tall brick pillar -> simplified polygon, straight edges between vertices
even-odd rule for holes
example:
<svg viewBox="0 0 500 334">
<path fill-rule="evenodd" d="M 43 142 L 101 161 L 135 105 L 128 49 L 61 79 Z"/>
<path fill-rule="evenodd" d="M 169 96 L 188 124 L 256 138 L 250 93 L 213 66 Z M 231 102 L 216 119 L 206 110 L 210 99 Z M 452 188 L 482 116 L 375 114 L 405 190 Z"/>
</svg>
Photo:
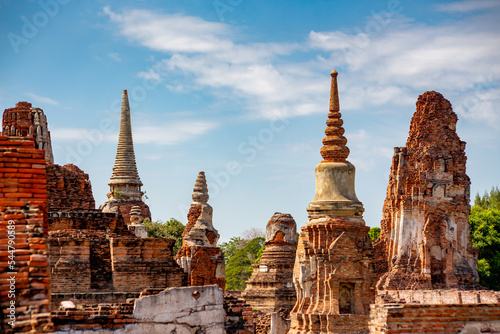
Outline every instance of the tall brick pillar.
<svg viewBox="0 0 500 334">
<path fill-rule="evenodd" d="M 31 137 L 0 136 L 0 308 L 2 312 L 0 316 L 1 321 L 0 328 L 0 333 L 52 333 L 52 324 L 50 312 L 50 277 L 47 240 L 48 229 L 46 215 L 47 188 L 45 154 L 43 150 L 35 149 L 35 139 Z"/>
<path fill-rule="evenodd" d="M 369 227 L 366 226 L 362 216 L 364 209 L 362 204 L 357 198 L 354 185 L 355 167 L 346 160 L 349 154 L 340 112 L 337 82 L 337 73 L 334 69 L 331 74 L 332 78 L 330 101 L 330 107 L 321 154 L 324 160 L 316 166 L 316 191 L 314 199 L 307 208 L 309 218 L 306 226 L 302 228 L 298 244 L 294 270 L 294 282 L 297 293 L 297 302 L 291 313 L 292 320 L 290 334 L 304 333 L 368 333 L 368 326 L 370 305 L 375 300 L 375 277 L 373 267 L 373 248 L 368 235 Z"/>
<path fill-rule="evenodd" d="M 408 289 L 430 289 L 472 287 L 478 283 L 477 264 L 477 249 L 472 248 L 468 218 L 469 216 L 470 180 L 466 173 L 465 142 L 461 141 L 456 132 L 457 115 L 453 112 L 451 103 L 438 92 L 429 91 L 419 96 L 412 119 L 406 146 L 395 148 L 381 225 L 381 235 L 375 244 L 377 268 L 381 277 L 377 285 L 379 290 Z"/>
</svg>

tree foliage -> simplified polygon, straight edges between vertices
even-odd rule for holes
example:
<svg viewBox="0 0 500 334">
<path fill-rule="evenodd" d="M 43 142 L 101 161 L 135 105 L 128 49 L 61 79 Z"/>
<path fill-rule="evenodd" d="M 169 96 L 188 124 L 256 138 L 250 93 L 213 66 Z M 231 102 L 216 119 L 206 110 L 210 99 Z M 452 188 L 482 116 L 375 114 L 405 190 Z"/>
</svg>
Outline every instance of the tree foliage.
<svg viewBox="0 0 500 334">
<path fill-rule="evenodd" d="M 153 222 L 147 218 L 142 223 L 146 226 L 148 234 L 148 238 L 167 238 L 174 239 L 175 243 L 173 249 L 174 254 L 177 254 L 182 245 L 182 234 L 184 230 L 185 226 L 179 221 L 173 218 L 165 222 L 160 220 Z"/>
<path fill-rule="evenodd" d="M 380 235 L 381 230 L 380 227 L 371 227 L 368 233 L 370 238 L 372 242 L 375 242 L 378 238 Z"/>
<path fill-rule="evenodd" d="M 224 254 L 225 262 L 226 266 L 227 266 L 229 259 L 233 257 L 237 251 L 245 246 L 249 241 L 240 237 L 233 237 L 227 242 L 221 243 L 219 246 L 222 251 Z"/>
<path fill-rule="evenodd" d="M 228 257 L 228 261 L 226 267 L 226 290 L 245 290 L 245 281 L 249 278 L 252 273 L 253 269 L 251 265 L 255 263 L 258 258 L 259 251 L 263 248 L 265 239 L 261 237 L 257 237 L 247 242 L 245 246 L 236 250 L 232 256 Z M 244 240 L 240 238 L 233 238 L 230 240 L 237 239 Z"/>
<path fill-rule="evenodd" d="M 479 249 L 478 271 L 482 285 L 495 290 L 500 290 L 500 192 L 497 186 L 488 193 L 485 193 L 482 197 L 477 194 L 469 218 L 469 222 L 471 227 L 472 239 L 472 246 Z"/>
</svg>

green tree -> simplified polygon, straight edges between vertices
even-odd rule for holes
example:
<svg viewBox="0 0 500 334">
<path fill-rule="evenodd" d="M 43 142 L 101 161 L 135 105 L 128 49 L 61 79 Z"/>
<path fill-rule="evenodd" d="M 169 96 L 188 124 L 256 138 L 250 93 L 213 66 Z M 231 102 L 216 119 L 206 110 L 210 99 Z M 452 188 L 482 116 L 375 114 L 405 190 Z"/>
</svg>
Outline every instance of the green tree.
<svg viewBox="0 0 500 334">
<path fill-rule="evenodd" d="M 237 251 L 245 246 L 249 241 L 241 238 L 242 237 L 233 237 L 227 242 L 221 243 L 219 246 L 222 251 L 224 254 L 225 262 L 227 266 L 229 259 L 233 257 Z"/>
<path fill-rule="evenodd" d="M 469 222 L 471 227 L 472 241 L 472 246 L 479 249 L 478 271 L 482 285 L 494 290 L 500 290 L 500 192 L 497 186 L 488 193 L 485 193 L 482 197 L 477 194 L 469 218 Z"/>
<path fill-rule="evenodd" d="M 149 238 L 167 238 L 174 239 L 175 243 L 173 249 L 174 254 L 177 254 L 182 245 L 182 234 L 184 230 L 185 226 L 179 221 L 173 218 L 165 222 L 160 220 L 153 222 L 150 219 L 146 218 L 143 222 L 147 229 Z"/>
<path fill-rule="evenodd" d="M 265 239 L 261 237 L 257 237 L 248 242 L 243 248 L 236 250 L 233 256 L 230 257 L 226 266 L 226 290 L 245 290 L 245 282 L 250 276 L 253 270 L 251 265 L 255 263 L 258 257 L 259 250 L 264 246 Z"/>
<path fill-rule="evenodd" d="M 373 227 L 369 230 L 368 234 L 372 242 L 375 242 L 378 238 L 380 235 L 380 231 L 381 231 L 380 227 Z"/>
</svg>

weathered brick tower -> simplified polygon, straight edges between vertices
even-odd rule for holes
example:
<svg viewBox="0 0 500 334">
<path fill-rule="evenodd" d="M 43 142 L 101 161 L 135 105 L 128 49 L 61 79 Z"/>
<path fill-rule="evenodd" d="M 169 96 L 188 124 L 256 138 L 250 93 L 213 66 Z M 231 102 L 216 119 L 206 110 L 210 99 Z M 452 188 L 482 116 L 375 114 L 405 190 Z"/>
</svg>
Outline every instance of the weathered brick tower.
<svg viewBox="0 0 500 334">
<path fill-rule="evenodd" d="M 143 192 L 141 190 L 142 183 L 139 177 L 137 169 L 133 144 L 130 110 L 127 92 L 124 89 L 122 99 L 120 128 L 117 151 L 114 165 L 112 175 L 108 183 L 111 191 L 107 194 L 108 200 L 98 208 L 104 212 L 120 212 L 124 219 L 126 224 L 129 225 L 130 221 L 129 215 L 130 211 L 133 206 L 140 206 L 143 218 L 151 218 L 149 206 L 142 201 Z"/>
<path fill-rule="evenodd" d="M 197 177 L 192 197 L 193 202 L 188 213 L 188 222 L 182 234 L 183 238 L 182 246 L 176 256 L 176 261 L 188 276 L 188 286 L 199 286 L 217 284 L 221 289 L 225 289 L 225 268 L 224 255 L 217 245 L 219 237 L 218 231 L 212 225 L 213 208 L 207 203 L 209 198 L 205 174 L 202 170 Z"/>
<path fill-rule="evenodd" d="M 349 150 L 346 146 L 347 140 L 344 136 L 339 104 L 337 81 L 337 73 L 334 69 L 331 74 L 332 78 L 330 102 L 330 107 L 321 154 L 324 160 L 316 166 L 316 191 L 314 199 L 307 208 L 309 218 L 300 235 L 294 269 L 294 281 L 297 293 L 297 302 L 291 313 L 291 334 L 302 333 L 368 333 L 368 318 L 370 307 L 375 298 L 375 275 L 373 269 L 373 249 L 368 234 L 369 229 L 362 218 L 363 206 L 355 195 L 355 167 L 347 161 Z"/>
<path fill-rule="evenodd" d="M 290 214 L 285 214 L 277 212 L 271 218 L 266 227 L 265 249 L 258 264 L 252 264 L 253 272 L 250 278 L 246 282 L 246 288 L 242 296 L 245 300 L 253 308 L 265 312 L 274 312 L 281 308 L 290 311 L 296 303 L 296 294 L 293 282 L 293 269 L 297 247 L 297 241 L 296 222 Z"/>
<path fill-rule="evenodd" d="M 465 142 L 461 141 L 456 132 L 457 115 L 453 112 L 450 102 L 437 92 L 429 91 L 419 96 L 416 106 L 416 111 L 411 121 L 409 136 L 405 147 L 396 147 L 393 159 L 381 225 L 381 235 L 375 245 L 377 257 L 377 270 L 383 275 L 378 284 L 378 289 L 418 289 L 453 288 L 477 283 L 477 250 L 472 248 L 468 221 L 469 209 L 469 192 L 470 180 L 466 173 Z"/>
<path fill-rule="evenodd" d="M 38 108 L 33 108 L 31 103 L 25 102 L 18 102 L 14 108 L 5 109 L 3 116 L 3 124 L 2 129 L 3 135 L 10 136 L 34 136 L 36 148 L 45 150 L 45 159 L 47 163 L 53 163 L 53 156 L 51 144 L 50 133 L 48 130 L 47 119 L 42 109 Z"/>
</svg>

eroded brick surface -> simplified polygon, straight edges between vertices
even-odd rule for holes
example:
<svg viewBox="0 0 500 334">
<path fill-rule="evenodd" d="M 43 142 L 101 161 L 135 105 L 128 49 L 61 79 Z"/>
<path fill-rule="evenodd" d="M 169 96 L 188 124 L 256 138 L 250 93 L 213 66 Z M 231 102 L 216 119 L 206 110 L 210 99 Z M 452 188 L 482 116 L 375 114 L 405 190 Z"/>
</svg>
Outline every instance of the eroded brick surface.
<svg viewBox="0 0 500 334">
<path fill-rule="evenodd" d="M 345 145 L 347 140 L 343 135 L 342 121 L 340 117 L 337 81 L 337 71 L 332 71 L 332 80 L 329 113 L 321 153 L 324 160 L 316 166 L 316 188 L 315 197 L 308 207 L 308 221 L 300 234 L 297 250 L 293 277 L 297 293 L 297 302 L 291 312 L 291 327 L 289 333 L 293 334 L 310 333 L 368 333 L 368 322 L 370 305 L 375 299 L 375 275 L 373 267 L 373 247 L 368 235 L 369 229 L 362 218 L 363 206 L 356 196 L 354 185 L 355 167 L 347 161 L 349 151 Z"/>
<path fill-rule="evenodd" d="M 95 202 L 92 192 L 92 188 L 88 174 L 84 173 L 80 168 L 72 164 L 68 164 L 64 166 L 60 166 L 55 164 L 50 164 L 47 166 L 48 192 L 48 212 L 54 211 L 91 210 L 95 209 Z"/>
<path fill-rule="evenodd" d="M 226 313 L 225 326 L 225 330 L 227 334 L 250 334 L 255 332 L 254 317 L 254 312 L 251 306 L 245 302 L 245 300 L 241 298 L 241 291 L 224 291 L 224 309 Z"/>
<path fill-rule="evenodd" d="M 437 304 L 431 305 L 407 304 L 396 303 L 392 304 L 373 304 L 370 316 L 370 334 L 386 334 L 427 333 L 497 333 L 500 331 L 500 304 L 447 304 L 441 305 Z"/>
<path fill-rule="evenodd" d="M 95 210 L 91 211 L 50 213 L 49 218 L 50 233 L 49 237 L 53 292 L 58 294 L 71 293 L 88 293 L 139 292 L 146 288 L 163 288 L 181 286 L 184 275 L 182 271 L 174 260 L 172 251 L 174 239 L 138 238 L 128 231 L 122 216 L 112 213 L 105 213 Z"/>
<path fill-rule="evenodd" d="M 265 313 L 270 313 L 282 308 L 289 311 L 295 306 L 296 298 L 295 288 L 293 284 L 293 269 L 297 246 L 297 239 L 296 224 L 293 218 L 290 214 L 275 213 L 267 224 L 266 233 L 265 249 L 258 264 L 252 265 L 253 269 L 253 273 L 246 282 L 246 288 L 242 296 L 252 307 Z"/>
<path fill-rule="evenodd" d="M 52 323 L 50 313 L 50 274 L 48 264 L 48 248 L 45 237 L 47 233 L 46 212 L 46 191 L 45 158 L 43 150 L 35 149 L 35 142 L 33 137 L 14 137 L 0 136 L 0 283 L 1 333 L 52 333 Z M 8 318 L 12 308 L 16 319 Z M 7 323 L 12 320 L 15 324 L 14 328 Z"/>
<path fill-rule="evenodd" d="M 183 239 L 182 246 L 176 256 L 176 261 L 183 269 L 187 276 L 187 286 L 199 286 L 217 284 L 221 289 L 225 290 L 225 268 L 224 255 L 217 245 L 219 237 L 218 231 L 212 226 L 212 219 L 213 209 L 207 202 L 209 198 L 207 185 L 204 172 L 199 172 L 195 185 L 192 197 L 193 202 L 188 213 L 188 221 L 182 235 Z"/>
<path fill-rule="evenodd" d="M 378 284 L 378 289 L 421 289 L 472 286 L 478 282 L 477 268 L 477 250 L 472 248 L 468 221 L 469 209 L 469 192 L 470 180 L 466 173 L 465 142 L 461 141 L 456 132 L 457 115 L 453 111 L 449 102 L 440 93 L 429 91 L 420 96 L 417 102 L 417 108 L 411 122 L 409 136 L 405 147 L 395 148 L 386 199 L 384 204 L 380 239 L 375 243 L 376 253 L 376 267 L 381 278 Z"/>
<path fill-rule="evenodd" d="M 14 108 L 9 108 L 4 111 L 2 122 L 2 134 L 6 136 L 22 136 L 33 137 L 35 140 L 35 148 L 43 149 L 45 160 L 49 163 L 53 163 L 53 157 L 50 134 L 47 123 L 47 119 L 42 109 L 38 108 L 33 108 L 31 103 L 25 102 L 18 102 Z"/>
</svg>

